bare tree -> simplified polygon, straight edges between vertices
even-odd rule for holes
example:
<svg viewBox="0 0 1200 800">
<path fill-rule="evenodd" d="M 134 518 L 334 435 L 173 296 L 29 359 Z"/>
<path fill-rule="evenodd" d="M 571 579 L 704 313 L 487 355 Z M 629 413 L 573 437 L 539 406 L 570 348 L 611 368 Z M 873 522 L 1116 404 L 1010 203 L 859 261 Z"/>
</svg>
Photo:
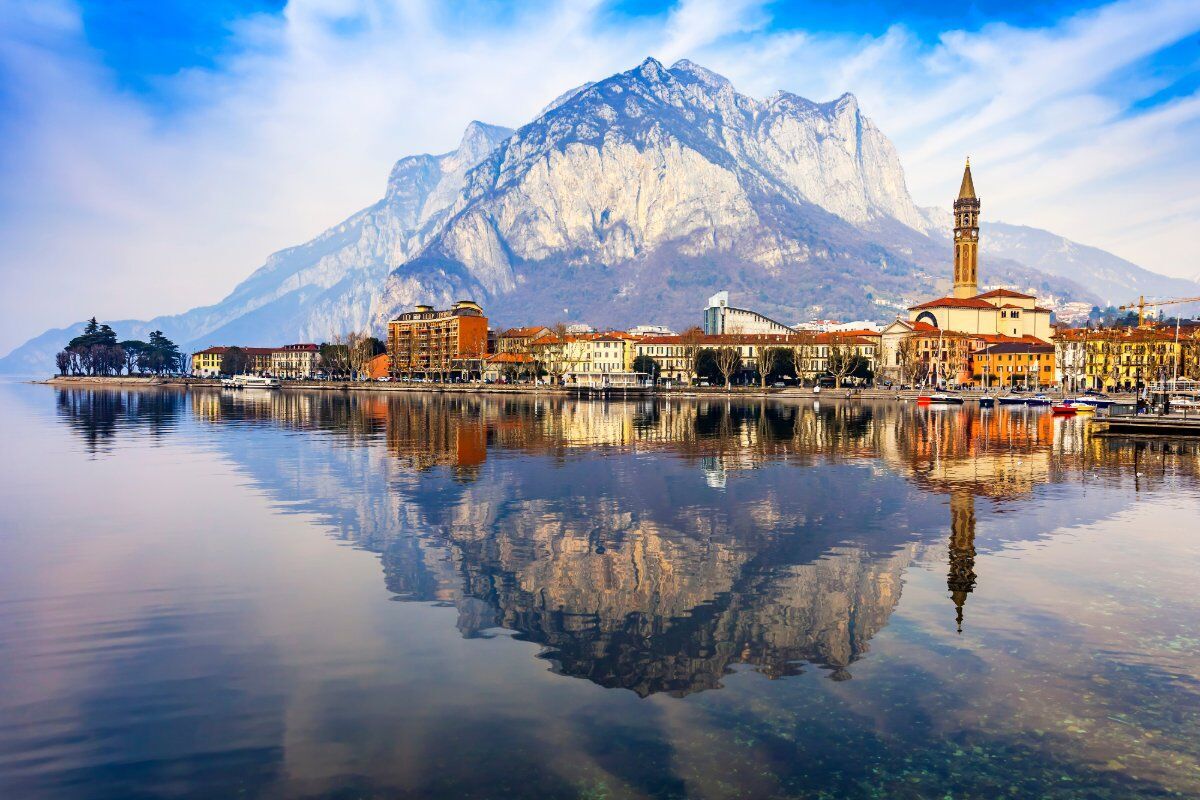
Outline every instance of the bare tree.
<svg viewBox="0 0 1200 800">
<path fill-rule="evenodd" d="M 56 354 L 56 365 L 59 371 L 59 374 L 65 376 L 70 368 L 72 359 L 71 354 L 68 350 L 64 349 Z"/>
<path fill-rule="evenodd" d="M 835 388 L 840 388 L 843 380 L 859 366 L 860 360 L 854 340 L 837 334 L 833 334 L 829 336 L 826 369 L 835 380 Z"/>
<path fill-rule="evenodd" d="M 914 335 L 909 334 L 902 337 L 896 346 L 897 365 L 901 384 L 907 384 L 914 381 L 921 362 L 918 338 Z"/>
<path fill-rule="evenodd" d="M 691 382 L 694 383 L 698 375 L 699 357 L 705 334 L 700 327 L 694 326 L 683 332 L 680 336 L 680 341 L 682 348 L 682 352 L 690 373 Z"/>
<path fill-rule="evenodd" d="M 785 358 L 785 352 L 783 348 L 761 346 L 757 349 L 755 361 L 760 380 L 760 386 L 765 389 L 769 376 Z"/>
<path fill-rule="evenodd" d="M 815 378 L 815 372 L 811 365 L 816 356 L 816 339 L 812 334 L 802 333 L 792 348 L 796 374 L 797 378 L 803 382 L 811 375 Z"/>
<path fill-rule="evenodd" d="M 715 354 L 715 361 L 717 369 L 721 374 L 724 381 L 726 389 L 731 389 L 731 380 L 740 365 L 741 358 L 738 349 L 735 347 L 723 346 L 716 349 Z"/>
<path fill-rule="evenodd" d="M 369 365 L 375 354 L 375 338 L 367 331 L 352 331 L 338 338 L 345 347 L 345 356 L 352 379 L 361 380 L 369 371 Z"/>
</svg>

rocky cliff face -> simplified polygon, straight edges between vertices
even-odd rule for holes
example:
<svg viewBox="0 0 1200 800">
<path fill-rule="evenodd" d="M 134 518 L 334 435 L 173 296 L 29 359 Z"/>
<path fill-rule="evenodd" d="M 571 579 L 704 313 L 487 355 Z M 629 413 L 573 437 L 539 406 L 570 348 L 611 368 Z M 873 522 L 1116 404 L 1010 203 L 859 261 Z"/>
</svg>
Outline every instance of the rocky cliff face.
<svg viewBox="0 0 1200 800">
<path fill-rule="evenodd" d="M 786 320 L 814 313 L 888 318 L 918 299 L 943 289 L 948 280 L 949 242 L 937 229 L 939 221 L 912 203 L 895 149 L 848 94 L 822 105 L 782 91 L 762 101 L 738 93 L 726 79 L 685 60 L 668 68 L 649 58 L 636 68 L 566 94 L 503 143 L 466 177 L 465 189 L 420 251 L 390 275 L 375 310 L 376 324 L 416 302 L 446 303 L 462 295 L 482 300 L 507 324 L 564 318 L 622 325 L 656 320 L 677 326 L 694 324 L 704 297 L 720 288 L 729 289 L 740 302 Z M 996 279 L 1032 287 L 1051 285 L 1057 294 L 1090 298 L 1088 291 L 1064 278 L 1047 278 L 1001 259 L 988 265 Z"/>
<path fill-rule="evenodd" d="M 788 321 L 812 315 L 888 319 L 912 303 L 949 288 L 951 250 L 945 214 L 913 204 L 896 151 L 850 95 L 819 104 L 783 91 L 761 100 L 738 93 L 728 80 L 686 60 L 667 68 L 649 58 L 636 68 L 564 93 L 519 131 L 473 122 L 452 153 L 404 157 L 393 167 L 383 198 L 307 243 L 278 252 L 220 303 L 178 315 L 113 323 L 123 338 L 160 328 L 189 350 L 213 344 L 270 344 L 323 340 L 347 330 L 381 326 L 392 314 L 420 301 L 442 304 L 467 296 L 483 302 L 498 325 L 566 320 L 618 326 L 647 322 L 694 325 L 705 298 L 720 289 L 730 289 L 735 301 Z M 1106 253 L 1033 229 L 985 226 L 982 271 L 986 282 L 1009 284 L 1066 299 L 1098 301 L 1097 291 L 1157 290 L 1200 294 L 1200 286 L 1154 275 Z M 0 361 L 2 371 L 43 371 L 77 327 L 48 331 Z"/>
</svg>

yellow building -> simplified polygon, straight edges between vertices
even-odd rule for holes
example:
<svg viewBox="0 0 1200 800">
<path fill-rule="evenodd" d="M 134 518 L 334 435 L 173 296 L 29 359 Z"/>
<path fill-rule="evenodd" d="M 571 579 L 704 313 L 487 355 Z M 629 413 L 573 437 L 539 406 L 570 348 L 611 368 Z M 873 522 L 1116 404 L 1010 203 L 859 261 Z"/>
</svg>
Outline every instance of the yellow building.
<svg viewBox="0 0 1200 800">
<path fill-rule="evenodd" d="M 1191 377 L 1197 372 L 1194 364 L 1196 339 L 1191 334 L 1178 337 L 1173 329 L 1157 328 L 1105 329 L 1101 330 L 1073 329 L 1060 331 L 1055 342 L 1064 384 L 1074 389 L 1128 390 L 1144 385 L 1169 380 L 1175 377 Z"/>
</svg>

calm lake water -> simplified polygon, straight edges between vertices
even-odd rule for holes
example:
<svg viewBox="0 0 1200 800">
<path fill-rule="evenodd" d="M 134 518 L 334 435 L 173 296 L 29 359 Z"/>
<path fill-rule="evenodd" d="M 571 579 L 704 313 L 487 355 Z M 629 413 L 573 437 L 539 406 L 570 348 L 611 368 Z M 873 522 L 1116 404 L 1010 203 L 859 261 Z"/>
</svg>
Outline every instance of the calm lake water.
<svg viewBox="0 0 1200 800">
<path fill-rule="evenodd" d="M 1200 794 L 1200 443 L 1105 440 L 1086 436 L 1086 422 L 1034 410 L 921 409 L 892 402 L 735 401 L 581 402 L 552 398 L 193 391 L 85 391 L 0 383 L 0 798 L 317 797 L 853 798 L 1162 797 Z"/>
</svg>

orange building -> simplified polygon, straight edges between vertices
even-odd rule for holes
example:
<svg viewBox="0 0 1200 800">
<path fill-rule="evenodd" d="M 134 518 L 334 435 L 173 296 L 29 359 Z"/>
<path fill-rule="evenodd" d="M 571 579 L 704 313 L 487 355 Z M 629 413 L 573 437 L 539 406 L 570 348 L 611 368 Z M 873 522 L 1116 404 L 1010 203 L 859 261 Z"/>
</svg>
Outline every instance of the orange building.
<svg viewBox="0 0 1200 800">
<path fill-rule="evenodd" d="M 389 376 L 391 360 L 389 354 L 385 353 L 374 357 L 368 362 L 367 367 L 368 378 L 373 381 L 381 379 Z"/>
<path fill-rule="evenodd" d="M 395 376 L 427 376 L 440 375 L 460 369 L 476 369 L 487 353 L 488 321 L 479 304 L 469 300 L 459 300 L 448 310 L 434 310 L 430 305 L 418 305 L 413 312 L 403 313 L 388 323 L 388 351 L 391 373 Z"/>
<path fill-rule="evenodd" d="M 1055 349 L 1053 345 L 1031 336 L 1022 337 L 984 336 L 978 346 L 972 349 L 970 358 L 973 383 L 987 387 L 1011 388 L 1015 387 L 1034 388 L 1045 387 L 1056 383 Z"/>
</svg>

